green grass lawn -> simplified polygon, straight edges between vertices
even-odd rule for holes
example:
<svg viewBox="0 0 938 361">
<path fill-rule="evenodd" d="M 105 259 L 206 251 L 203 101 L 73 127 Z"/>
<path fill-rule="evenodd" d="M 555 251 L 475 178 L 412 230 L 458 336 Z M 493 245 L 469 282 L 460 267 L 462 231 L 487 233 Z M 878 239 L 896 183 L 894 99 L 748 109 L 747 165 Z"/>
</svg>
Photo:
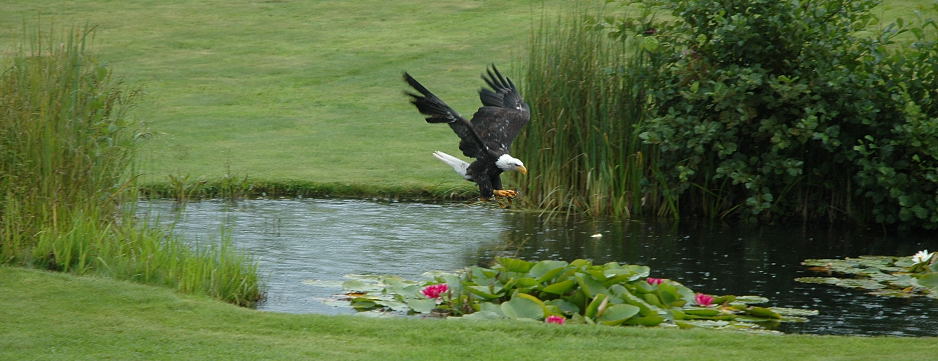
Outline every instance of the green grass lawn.
<svg viewBox="0 0 938 361">
<path fill-rule="evenodd" d="M 449 188 L 470 186 L 431 156 L 435 149 L 457 154 L 457 138 L 447 126 L 428 126 L 405 99 L 401 72 L 409 71 L 466 116 L 473 114 L 479 103 L 476 91 L 483 84 L 479 77 L 487 64 L 495 62 L 508 71 L 523 52 L 532 20 L 542 13 L 542 1 L 518 1 L 506 2 L 449 0 L 429 2 L 341 1 L 87 1 L 7 1 L 0 17 L 0 47 L 10 47 L 22 33 L 22 22 L 50 25 L 98 24 L 96 52 L 131 83 L 141 85 L 147 94 L 135 115 L 148 123 L 154 134 L 142 153 L 143 180 L 166 182 L 168 174 L 218 178 L 229 172 L 262 180 L 291 180 L 376 186 Z"/>
<path fill-rule="evenodd" d="M 399 76 L 406 69 L 465 116 L 471 115 L 479 104 L 475 91 L 483 84 L 478 77 L 488 63 L 499 63 L 508 74 L 516 74 L 534 20 L 572 6 L 569 1 L 539 0 L 500 2 L 480 0 L 402 1 L 172 1 L 156 2 L 136 0 L 40 1 L 5 1 L 0 16 L 0 49 L 11 49 L 23 35 L 24 22 L 30 30 L 39 22 L 45 28 L 91 24 L 98 25 L 96 52 L 130 83 L 142 87 L 146 94 L 135 115 L 149 124 L 153 134 L 142 153 L 140 168 L 145 183 L 168 182 L 169 175 L 218 179 L 227 173 L 263 181 L 331 183 L 390 189 L 472 189 L 469 185 L 429 155 L 437 149 L 458 155 L 457 140 L 448 127 L 427 125 L 401 94 L 405 87 Z M 886 19 L 907 15 L 930 0 L 889 0 L 879 12 Z"/>
<path fill-rule="evenodd" d="M 364 317 L 278 314 L 249 310 L 205 298 L 179 295 L 167 289 L 112 280 L 6 267 L 0 267 L 0 360 L 100 360 L 104 359 L 131 360 L 151 359 L 184 360 L 282 359 L 375 360 L 741 360 L 926 360 L 934 358 L 937 338 L 845 337 L 790 335 L 756 335 L 725 331 L 688 330 L 593 326 L 561 326 L 521 322 L 482 322 L 406 319 L 372 319 Z"/>
</svg>

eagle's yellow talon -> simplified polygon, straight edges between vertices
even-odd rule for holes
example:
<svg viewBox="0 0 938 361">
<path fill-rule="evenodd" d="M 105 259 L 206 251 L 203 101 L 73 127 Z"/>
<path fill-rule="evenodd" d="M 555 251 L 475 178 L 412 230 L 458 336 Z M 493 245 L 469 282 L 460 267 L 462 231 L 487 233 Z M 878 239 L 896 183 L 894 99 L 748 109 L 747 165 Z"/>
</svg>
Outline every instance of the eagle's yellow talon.
<svg viewBox="0 0 938 361">
<path fill-rule="evenodd" d="M 502 197 L 512 198 L 516 196 L 517 192 L 513 190 L 496 190 L 492 192 L 497 196 Z"/>
</svg>

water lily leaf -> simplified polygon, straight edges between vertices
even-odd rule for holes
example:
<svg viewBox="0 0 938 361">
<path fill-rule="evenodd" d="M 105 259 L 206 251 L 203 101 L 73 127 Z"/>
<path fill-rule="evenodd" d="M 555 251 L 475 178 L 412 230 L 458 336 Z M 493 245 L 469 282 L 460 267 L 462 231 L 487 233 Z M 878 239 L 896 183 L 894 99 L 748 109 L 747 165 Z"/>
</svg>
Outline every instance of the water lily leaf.
<svg viewBox="0 0 938 361">
<path fill-rule="evenodd" d="M 599 293 L 594 297 L 590 303 L 586 308 L 584 314 L 585 317 L 590 319 L 595 318 L 599 311 L 599 309 L 607 298 L 606 294 Z"/>
<path fill-rule="evenodd" d="M 938 290 L 938 273 L 932 272 L 933 273 L 928 273 L 918 278 L 918 282 L 921 286 L 933 289 L 934 290 Z"/>
<path fill-rule="evenodd" d="M 496 261 L 501 267 L 503 269 L 510 272 L 527 273 L 534 265 L 534 263 L 518 259 L 503 257 L 499 257 Z"/>
<path fill-rule="evenodd" d="M 819 314 L 819 310 L 803 309 L 792 308 L 778 307 L 769 307 L 769 309 L 783 316 L 797 317 L 800 316 L 815 316 Z"/>
<path fill-rule="evenodd" d="M 680 306 L 685 302 L 684 298 L 679 292 L 678 287 L 667 283 L 663 283 L 658 285 L 658 289 L 655 293 L 661 301 L 661 304 L 668 306 Z"/>
<path fill-rule="evenodd" d="M 549 307 L 547 308 L 556 307 L 560 311 L 565 314 L 570 315 L 579 313 L 580 308 L 576 305 L 563 299 L 555 299 L 544 302 Z"/>
<path fill-rule="evenodd" d="M 747 295 L 745 296 L 737 296 L 734 302 L 746 304 L 760 304 L 769 302 L 769 299 L 765 297 L 752 295 Z"/>
<path fill-rule="evenodd" d="M 354 297 L 350 299 L 350 303 L 352 307 L 358 311 L 365 311 L 380 308 L 381 306 L 375 298 L 364 296 L 359 297 Z"/>
<path fill-rule="evenodd" d="M 550 280 L 562 272 L 563 272 L 568 263 L 564 261 L 545 260 L 536 263 L 528 272 L 528 276 L 536 279 L 540 282 L 545 282 Z"/>
<path fill-rule="evenodd" d="M 488 286 L 467 286 L 466 289 L 472 293 L 485 299 L 495 299 L 500 297 L 499 293 L 494 291 Z"/>
<path fill-rule="evenodd" d="M 657 326 L 663 323 L 666 319 L 656 314 L 652 314 L 639 317 L 633 317 L 627 320 L 626 323 L 631 325 L 648 326 Z"/>
<path fill-rule="evenodd" d="M 695 327 L 708 328 L 721 328 L 729 325 L 730 323 L 727 321 L 701 320 L 683 320 L 678 324 L 683 328 L 691 328 Z"/>
<path fill-rule="evenodd" d="M 642 295 L 643 298 L 646 303 L 660 307 L 664 307 L 663 303 L 661 301 L 658 297 L 657 295 L 650 293 L 646 293 Z"/>
<path fill-rule="evenodd" d="M 505 316 L 514 319 L 542 319 L 547 312 L 546 306 L 542 301 L 531 295 L 521 293 L 517 293 L 508 301 L 501 304 L 500 309 Z"/>
<path fill-rule="evenodd" d="M 356 279 L 347 280 L 342 283 L 342 287 L 345 291 L 350 292 L 374 292 L 379 291 L 383 289 L 382 285 L 374 283 L 371 283 Z"/>
<path fill-rule="evenodd" d="M 516 279 L 515 283 L 517 287 L 529 288 L 532 287 L 538 286 L 540 283 L 537 279 L 528 277 L 522 277 L 524 278 L 520 278 Z"/>
<path fill-rule="evenodd" d="M 592 262 L 588 260 L 582 259 L 576 259 L 570 263 L 570 265 L 576 268 L 581 268 L 588 267 L 592 265 Z"/>
<path fill-rule="evenodd" d="M 578 272 L 575 276 L 576 281 L 587 297 L 591 298 L 595 298 L 599 293 L 608 294 L 609 292 L 601 283 L 597 281 L 592 278 Z"/>
<path fill-rule="evenodd" d="M 497 313 L 489 311 L 480 311 L 469 314 L 457 317 L 449 317 L 449 319 L 455 319 L 478 320 L 493 320 L 506 318 L 501 313 Z"/>
<path fill-rule="evenodd" d="M 436 306 L 436 300 L 427 298 L 425 299 L 411 298 L 407 298 L 403 300 L 411 310 L 418 313 L 430 313 Z"/>
<path fill-rule="evenodd" d="M 796 279 L 796 281 L 801 282 L 808 283 L 827 284 L 840 286 L 850 288 L 859 288 L 873 290 L 883 289 L 887 286 L 870 279 L 844 279 L 832 277 L 801 277 Z"/>
<path fill-rule="evenodd" d="M 762 318 L 781 319 L 782 317 L 780 314 L 768 308 L 762 307 L 749 307 L 745 312 L 750 315 Z"/>
<path fill-rule="evenodd" d="M 562 281 L 544 287 L 542 290 L 544 292 L 557 295 L 561 295 L 565 294 L 571 290 L 576 286 L 576 281 L 572 279 Z"/>
<path fill-rule="evenodd" d="M 605 265 L 607 267 L 604 271 L 604 276 L 610 278 L 610 282 L 618 283 L 627 281 L 631 282 L 646 277 L 650 274 L 650 269 L 648 266 L 636 265 L 619 265 L 616 263 L 612 263 L 616 266 Z"/>
<path fill-rule="evenodd" d="M 608 325 L 618 325 L 624 322 L 630 318 L 638 314 L 640 310 L 639 307 L 626 304 L 617 304 L 608 307 L 595 321 Z"/>
<path fill-rule="evenodd" d="M 657 314 L 662 309 L 646 302 L 641 298 L 628 291 L 628 289 L 621 285 L 613 285 L 610 289 L 614 295 L 624 300 L 624 302 L 640 308 L 642 315 Z M 645 295 L 654 297 L 654 295 L 647 294 Z"/>
<path fill-rule="evenodd" d="M 681 310 L 687 315 L 690 316 L 698 316 L 711 317 L 720 315 L 721 311 L 715 308 L 690 308 Z"/>
</svg>

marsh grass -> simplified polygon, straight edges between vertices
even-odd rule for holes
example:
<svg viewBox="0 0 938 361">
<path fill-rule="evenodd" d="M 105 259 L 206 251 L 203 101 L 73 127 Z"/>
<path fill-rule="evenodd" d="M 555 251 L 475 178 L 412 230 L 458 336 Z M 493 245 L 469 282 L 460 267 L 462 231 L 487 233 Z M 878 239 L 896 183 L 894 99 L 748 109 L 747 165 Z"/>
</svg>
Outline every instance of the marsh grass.
<svg viewBox="0 0 938 361">
<path fill-rule="evenodd" d="M 597 19 L 602 19 L 602 11 L 580 8 L 553 22 L 544 19 L 532 32 L 524 82 L 524 92 L 533 110 L 533 119 L 516 141 L 514 150 L 532 170 L 532 177 L 518 179 L 529 206 L 551 211 L 575 211 L 599 215 L 632 216 L 653 214 L 675 216 L 675 205 L 657 192 L 655 161 L 657 152 L 637 138 L 636 128 L 644 119 L 644 110 L 649 101 L 648 89 L 654 85 L 655 75 L 651 58 L 646 55 L 645 47 L 650 46 L 637 36 L 624 41 L 612 40 L 606 32 L 597 30 Z"/>
<path fill-rule="evenodd" d="M 137 196 L 131 172 L 139 127 L 127 114 L 139 93 L 114 78 L 109 68 L 96 62 L 87 50 L 93 40 L 94 28 L 70 30 L 57 37 L 55 31 L 30 33 L 29 38 L 10 59 L 4 59 L 0 82 L 0 234 L 0 260 L 5 263 L 31 265 L 80 274 L 93 273 L 173 287 L 185 292 L 200 293 L 243 305 L 250 305 L 260 297 L 256 267 L 251 259 L 239 253 L 226 240 L 216 247 L 193 248 L 165 232 L 140 223 L 132 215 Z"/>
</svg>

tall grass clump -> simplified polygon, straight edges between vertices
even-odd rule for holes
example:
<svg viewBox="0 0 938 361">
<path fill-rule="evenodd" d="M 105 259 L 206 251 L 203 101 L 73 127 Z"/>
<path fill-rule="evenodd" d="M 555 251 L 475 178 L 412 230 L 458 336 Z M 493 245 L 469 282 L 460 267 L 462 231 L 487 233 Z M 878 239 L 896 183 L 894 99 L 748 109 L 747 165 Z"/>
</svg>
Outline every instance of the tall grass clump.
<svg viewBox="0 0 938 361">
<path fill-rule="evenodd" d="M 614 38 L 602 25 L 603 14 L 591 14 L 591 10 L 581 8 L 553 22 L 543 20 L 532 32 L 529 51 L 525 61 L 524 94 L 532 109 L 532 119 L 515 142 L 514 149 L 532 171 L 531 176 L 517 179 L 529 206 L 547 210 L 585 212 L 596 215 L 635 216 L 641 214 L 675 215 L 673 206 L 657 190 L 654 167 L 657 156 L 653 147 L 643 144 L 636 130 L 646 117 L 645 111 L 649 103 L 649 88 L 655 85 L 655 63 L 647 52 L 656 45 L 641 36 Z"/>
<path fill-rule="evenodd" d="M 88 48 L 93 37 L 93 28 L 67 31 L 61 36 L 37 31 L 17 50 L 2 59 L 0 77 L 0 263 L 31 265 L 81 274 L 92 273 L 173 287 L 185 292 L 202 293 L 243 305 L 250 305 L 260 297 L 256 269 L 251 260 L 224 244 L 214 248 L 194 249 L 163 231 L 148 227 L 134 219 L 132 210 L 136 197 L 131 170 L 140 126 L 127 115 L 138 95 L 138 91 L 128 88 L 113 76 L 111 70 L 89 54 Z"/>
</svg>

